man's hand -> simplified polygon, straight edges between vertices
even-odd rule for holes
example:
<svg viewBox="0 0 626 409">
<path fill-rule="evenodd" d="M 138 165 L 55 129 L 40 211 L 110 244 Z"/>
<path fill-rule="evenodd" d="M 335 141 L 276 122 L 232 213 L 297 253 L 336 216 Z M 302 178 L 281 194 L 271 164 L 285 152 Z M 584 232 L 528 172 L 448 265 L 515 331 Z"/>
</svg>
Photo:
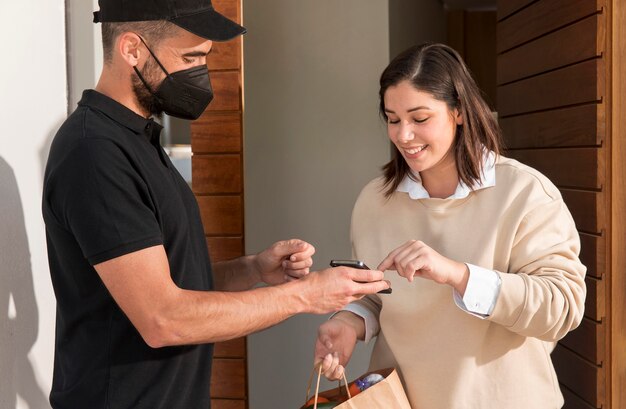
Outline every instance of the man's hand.
<svg viewBox="0 0 626 409">
<path fill-rule="evenodd" d="M 309 269 L 312 265 L 312 256 L 315 252 L 315 248 L 310 244 L 304 241 L 297 239 L 281 241 L 275 243 L 267 249 L 255 256 L 253 262 L 261 281 L 269 285 L 277 285 L 303 277 L 309 274 Z"/>
<path fill-rule="evenodd" d="M 347 267 L 336 267 L 310 273 L 295 283 L 300 287 L 299 296 L 304 308 L 302 312 L 318 314 L 324 314 L 341 310 L 344 306 L 369 294 L 374 294 L 382 290 L 390 288 L 390 283 L 384 279 L 384 275 L 381 271 L 356 269 Z"/>
</svg>

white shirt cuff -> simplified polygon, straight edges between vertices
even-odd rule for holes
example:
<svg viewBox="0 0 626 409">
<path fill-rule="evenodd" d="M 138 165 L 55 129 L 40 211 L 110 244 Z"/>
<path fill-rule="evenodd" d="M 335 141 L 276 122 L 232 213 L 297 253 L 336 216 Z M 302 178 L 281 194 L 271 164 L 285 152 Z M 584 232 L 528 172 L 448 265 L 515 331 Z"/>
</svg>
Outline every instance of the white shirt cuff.
<svg viewBox="0 0 626 409">
<path fill-rule="evenodd" d="M 466 290 L 463 297 L 455 290 L 453 290 L 454 300 L 458 307 L 475 316 L 482 318 L 488 317 L 494 309 L 500 291 L 501 283 L 500 276 L 494 271 L 470 264 L 465 263 L 469 269 L 470 274 Z"/>
<path fill-rule="evenodd" d="M 380 326 L 377 317 L 370 310 L 363 306 L 355 303 L 351 303 L 344 307 L 341 311 L 349 311 L 364 319 L 365 329 L 365 335 L 364 342 L 367 343 L 375 336 L 378 334 Z M 332 318 L 336 313 L 335 313 L 329 318 Z"/>
</svg>

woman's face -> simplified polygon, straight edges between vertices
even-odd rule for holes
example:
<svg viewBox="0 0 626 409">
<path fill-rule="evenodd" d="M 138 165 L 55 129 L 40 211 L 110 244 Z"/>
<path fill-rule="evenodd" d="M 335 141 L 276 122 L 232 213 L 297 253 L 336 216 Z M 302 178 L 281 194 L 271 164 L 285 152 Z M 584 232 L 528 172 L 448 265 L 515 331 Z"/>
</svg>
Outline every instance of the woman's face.
<svg viewBox="0 0 626 409">
<path fill-rule="evenodd" d="M 396 85 L 388 88 L 384 95 L 385 112 L 388 118 L 387 127 L 389 138 L 395 145 L 413 172 L 422 172 L 433 170 L 451 168 L 445 165 L 454 164 L 454 156 L 451 151 L 455 136 L 456 126 L 462 123 L 462 116 L 458 114 L 457 110 L 450 111 L 446 103 L 436 99 L 430 94 L 418 90 L 408 81 L 402 81 Z"/>
</svg>

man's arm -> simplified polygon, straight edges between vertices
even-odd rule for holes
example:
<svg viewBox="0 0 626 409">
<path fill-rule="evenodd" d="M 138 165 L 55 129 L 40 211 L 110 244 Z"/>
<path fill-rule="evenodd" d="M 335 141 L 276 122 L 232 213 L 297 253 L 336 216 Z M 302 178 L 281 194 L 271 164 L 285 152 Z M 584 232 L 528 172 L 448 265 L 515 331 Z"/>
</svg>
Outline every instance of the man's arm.
<svg viewBox="0 0 626 409">
<path fill-rule="evenodd" d="M 219 291 L 240 291 L 250 289 L 261 282 L 260 274 L 257 270 L 254 261 L 254 256 L 244 256 L 231 260 L 218 262 L 212 264 L 213 281 L 215 289 Z"/>
<path fill-rule="evenodd" d="M 236 259 L 212 264 L 215 289 L 221 291 L 240 291 L 250 289 L 260 283 L 275 285 L 301 278 L 309 273 L 309 268 L 312 264 L 312 256 L 315 252 L 315 248 L 310 244 L 304 241 L 296 239 L 291 239 L 277 242 L 259 254 L 241 257 Z"/>
<path fill-rule="evenodd" d="M 383 273 L 375 270 L 359 270 L 342 267 L 311 273 L 298 280 L 275 286 L 240 292 L 195 291 L 180 289 L 171 279 L 167 258 L 163 246 L 154 246 L 118 257 L 96 265 L 95 268 L 107 288 L 117 303 L 140 333 L 148 345 L 155 348 L 173 345 L 196 344 L 222 341 L 243 336 L 276 324 L 297 313 L 325 313 L 337 310 L 366 294 L 372 294 L 389 287 L 389 283 L 383 280 Z"/>
</svg>

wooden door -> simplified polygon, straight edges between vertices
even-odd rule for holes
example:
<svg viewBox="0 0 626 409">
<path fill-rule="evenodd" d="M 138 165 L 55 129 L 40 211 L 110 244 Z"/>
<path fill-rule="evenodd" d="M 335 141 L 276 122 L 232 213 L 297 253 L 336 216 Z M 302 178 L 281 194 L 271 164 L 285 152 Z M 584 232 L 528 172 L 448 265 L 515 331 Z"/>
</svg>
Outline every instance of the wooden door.
<svg viewBox="0 0 626 409">
<path fill-rule="evenodd" d="M 192 188 L 199 204 L 211 257 L 213 262 L 235 258 L 244 255 L 243 161 L 243 138 L 242 115 L 243 111 L 242 54 L 242 37 L 223 43 L 214 42 L 212 51 L 207 60 L 214 92 L 214 99 L 202 116 L 191 124 L 192 164 Z M 213 409 L 243 409 L 248 408 L 246 338 L 216 344 L 215 349 L 211 387 L 212 405 Z M 213 0 L 214 8 L 234 21 L 242 22 L 242 9 L 241 0 Z"/>
<path fill-rule="evenodd" d="M 446 12 L 447 28 L 447 44 L 453 48 L 459 53 L 470 70 L 486 101 L 493 111 L 496 103 L 496 12 L 491 10 L 478 11 L 458 10 L 450 10 Z"/>
<path fill-rule="evenodd" d="M 609 53 L 611 57 L 611 76 L 610 87 L 612 107 L 609 118 L 611 129 L 611 236 L 611 277 L 610 291 L 606 293 L 610 300 L 609 319 L 610 329 L 610 369 L 608 373 L 610 390 L 610 405 L 606 406 L 614 409 L 626 408 L 626 220 L 626 61 L 626 3 L 622 0 L 612 0 L 609 5 L 610 27 Z"/>
<path fill-rule="evenodd" d="M 497 23 L 497 108 L 507 147 L 507 154 L 541 171 L 558 186 L 576 222 L 582 242 L 581 258 L 588 269 L 586 282 L 588 289 L 584 319 L 580 327 L 560 341 L 552 355 L 566 403 L 564 408 L 625 408 L 624 393 L 626 389 L 624 371 L 624 307 L 626 295 L 624 267 L 626 258 L 615 242 L 617 237 L 624 239 L 626 232 L 622 225 L 626 207 L 624 182 L 626 169 L 617 158 L 615 148 L 620 147 L 626 153 L 614 121 L 617 105 L 612 102 L 616 92 L 613 74 L 615 70 L 614 31 L 614 13 L 621 7 L 623 22 L 624 6 L 614 7 L 620 0 L 498 0 Z M 618 94 L 624 108 L 623 87 Z M 624 44 L 622 39 L 622 61 Z"/>
</svg>

